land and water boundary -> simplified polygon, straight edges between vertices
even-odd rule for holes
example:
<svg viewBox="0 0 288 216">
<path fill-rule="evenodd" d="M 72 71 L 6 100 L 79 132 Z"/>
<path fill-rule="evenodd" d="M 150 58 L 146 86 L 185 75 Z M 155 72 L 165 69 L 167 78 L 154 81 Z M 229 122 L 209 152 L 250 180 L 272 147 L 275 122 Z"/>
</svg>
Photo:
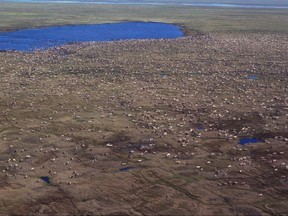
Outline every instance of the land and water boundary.
<svg viewBox="0 0 288 216">
<path fill-rule="evenodd" d="M 189 33 L 196 30 L 202 33 L 194 36 L 172 39 L 133 40 L 105 42 L 92 42 L 69 44 L 32 52 L 8 51 L 0 54 L 0 215 L 188 215 L 287 215 L 288 161 L 288 86 L 288 35 L 285 29 L 287 13 L 283 10 L 233 10 L 167 7 L 163 8 L 130 6 L 126 7 L 112 5 L 82 6 L 46 4 L 5 4 L 0 9 L 1 31 L 60 25 L 112 22 L 135 20 L 183 24 Z"/>
</svg>

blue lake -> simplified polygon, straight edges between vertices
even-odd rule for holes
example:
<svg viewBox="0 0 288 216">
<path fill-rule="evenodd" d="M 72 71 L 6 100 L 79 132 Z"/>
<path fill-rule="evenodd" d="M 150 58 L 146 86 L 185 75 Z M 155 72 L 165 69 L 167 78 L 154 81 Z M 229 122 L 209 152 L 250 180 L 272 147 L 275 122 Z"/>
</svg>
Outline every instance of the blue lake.
<svg viewBox="0 0 288 216">
<path fill-rule="evenodd" d="M 70 43 L 98 41 L 109 41 L 133 39 L 169 39 L 181 37 L 184 35 L 179 26 L 170 24 L 150 22 L 123 22 L 121 23 L 102 24 L 84 25 L 76 25 L 62 26 L 42 28 L 22 30 L 11 32 L 0 33 L 0 50 L 32 51 L 38 49 L 46 49 L 50 47 L 58 46 Z"/>
</svg>

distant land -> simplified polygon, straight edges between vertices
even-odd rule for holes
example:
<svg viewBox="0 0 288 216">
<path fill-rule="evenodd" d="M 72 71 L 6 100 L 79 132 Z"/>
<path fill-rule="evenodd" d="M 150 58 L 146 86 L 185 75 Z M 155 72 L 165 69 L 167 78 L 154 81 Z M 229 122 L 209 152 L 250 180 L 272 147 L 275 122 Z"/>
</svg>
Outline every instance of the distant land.
<svg viewBox="0 0 288 216">
<path fill-rule="evenodd" d="M 173 5 L 179 5 L 202 6 L 225 7 L 248 7 L 269 8 L 267 7 L 276 8 L 274 7 L 283 8 L 288 8 L 288 1 L 284 0 L 277 0 L 273 1 L 267 0 L 256 0 L 252 1 L 246 0 L 221 0 L 217 1 L 207 0 L 178 0 L 180 1 L 172 0 L 155 0 L 157 1 L 149 0 L 145 0 L 141 1 L 135 0 L 0 0 L 0 2 L 21 2 L 44 3 L 85 3 L 108 4 L 127 4 L 160 5 L 164 4 Z"/>
<path fill-rule="evenodd" d="M 273 1 L 274 6 L 268 5 L 268 1 L 260 2 L 267 5 L 259 5 L 260 1 L 254 1 L 252 5 L 244 5 L 240 8 L 238 0 L 230 1 L 228 5 L 235 4 L 238 6 L 209 6 L 208 4 L 213 1 L 201 1 L 201 4 L 205 4 L 208 6 L 184 6 L 186 0 L 173 1 L 171 0 L 156 0 L 153 5 L 148 3 L 153 1 L 144 0 L 142 5 L 129 3 L 127 2 L 137 2 L 134 0 L 119 0 L 119 5 L 110 0 L 104 1 L 100 5 L 100 1 L 92 1 L 88 4 L 88 0 L 81 0 L 76 4 L 72 4 L 71 0 L 54 2 L 46 3 L 42 0 L 35 1 L 34 3 L 23 3 L 28 0 L 16 2 L 6 1 L 0 0 L 0 31 L 4 32 L 24 29 L 63 25 L 110 23 L 128 21 L 158 22 L 176 24 L 185 29 L 185 35 L 190 35 L 196 32 L 206 33 L 209 32 L 260 32 L 281 33 L 288 32 L 288 6 L 283 6 L 284 8 L 280 9 L 282 6 L 276 6 L 275 4 L 281 5 L 282 0 Z M 225 0 L 213 2 L 213 5 L 218 4 L 225 4 Z M 246 0 L 241 3 L 247 3 Z M 167 1 L 171 3 L 166 5 Z"/>
</svg>

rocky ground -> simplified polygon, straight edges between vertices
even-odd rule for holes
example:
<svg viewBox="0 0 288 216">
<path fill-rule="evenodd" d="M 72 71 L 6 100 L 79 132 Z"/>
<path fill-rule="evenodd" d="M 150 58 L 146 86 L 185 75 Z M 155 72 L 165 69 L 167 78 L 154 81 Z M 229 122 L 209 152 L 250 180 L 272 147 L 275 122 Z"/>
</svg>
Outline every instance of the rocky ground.
<svg viewBox="0 0 288 216">
<path fill-rule="evenodd" d="M 86 215 L 287 215 L 288 175 L 288 36 L 283 34 L 214 34 L 171 40 L 151 40 L 74 44 L 32 53 L 0 52 L 0 139 L 0 215 L 63 215 L 67 214 Z M 261 142 L 242 145 L 238 144 L 241 138 L 257 138 Z"/>
</svg>

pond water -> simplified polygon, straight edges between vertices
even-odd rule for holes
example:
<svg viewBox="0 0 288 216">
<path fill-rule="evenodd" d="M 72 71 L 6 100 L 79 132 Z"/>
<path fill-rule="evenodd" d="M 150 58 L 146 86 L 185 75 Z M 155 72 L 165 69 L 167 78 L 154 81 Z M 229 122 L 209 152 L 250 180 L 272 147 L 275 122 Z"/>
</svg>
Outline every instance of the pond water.
<svg viewBox="0 0 288 216">
<path fill-rule="evenodd" d="M 121 168 L 118 170 L 122 172 L 128 171 L 132 169 L 137 169 L 137 167 L 131 166 L 127 167 Z"/>
<path fill-rule="evenodd" d="M 248 79 L 253 80 L 257 80 L 258 78 L 258 77 L 254 75 L 251 75 L 247 76 Z"/>
<path fill-rule="evenodd" d="M 239 140 L 239 144 L 244 145 L 248 144 L 255 143 L 263 142 L 263 140 L 255 138 L 242 138 Z"/>
<path fill-rule="evenodd" d="M 47 176 L 43 176 L 39 178 L 48 184 L 52 183 L 51 182 L 49 177 Z"/>
<path fill-rule="evenodd" d="M 199 131 L 205 131 L 205 129 L 204 125 L 198 125 L 196 129 Z"/>
<path fill-rule="evenodd" d="M 150 22 L 123 22 L 121 23 L 102 24 L 82 25 L 76 25 L 62 26 L 42 28 L 22 30 L 11 32 L 0 33 L 0 50 L 32 51 L 38 49 L 46 49 L 50 47 L 58 46 L 70 43 L 82 42 L 99 41 L 112 41 L 116 40 L 139 39 L 169 39 L 182 37 L 183 33 L 179 27 L 171 24 Z"/>
</svg>

